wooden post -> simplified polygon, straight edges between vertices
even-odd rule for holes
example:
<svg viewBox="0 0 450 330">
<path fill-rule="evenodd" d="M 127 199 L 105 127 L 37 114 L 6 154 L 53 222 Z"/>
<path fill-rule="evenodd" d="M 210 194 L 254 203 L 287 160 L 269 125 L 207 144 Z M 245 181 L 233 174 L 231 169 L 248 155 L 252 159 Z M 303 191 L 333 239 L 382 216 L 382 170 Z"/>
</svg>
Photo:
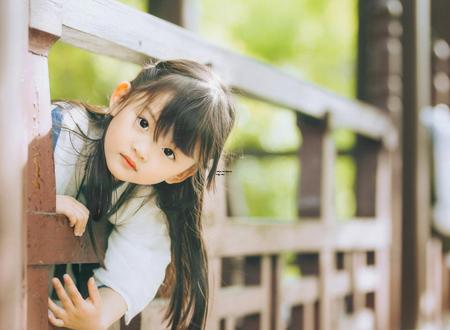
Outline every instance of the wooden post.
<svg viewBox="0 0 450 330">
<path fill-rule="evenodd" d="M 383 289 L 379 289 L 375 294 L 375 307 L 378 329 L 390 328 L 395 329 L 400 329 L 400 311 L 401 265 L 399 261 L 401 257 L 402 225 L 402 178 L 401 144 L 397 149 L 390 151 L 380 148 L 380 152 L 384 163 L 367 153 L 368 158 L 363 156 L 358 162 L 358 180 L 357 189 L 358 207 L 357 214 L 362 216 L 375 215 L 381 219 L 390 219 L 390 222 L 385 221 L 391 235 L 391 245 L 382 251 L 376 251 L 377 269 L 384 275 L 389 275 L 389 284 Z M 402 48 L 401 44 L 402 26 L 400 20 L 402 12 L 402 2 L 395 0 L 387 1 L 377 0 L 373 1 L 359 0 L 358 64 L 358 72 L 357 95 L 358 99 L 371 103 L 390 113 L 394 121 L 395 127 L 401 129 L 402 107 L 401 97 L 402 93 Z M 377 168 L 378 177 L 371 176 L 370 185 L 366 188 L 364 177 L 364 162 L 368 162 Z M 358 138 L 358 147 L 363 150 L 369 147 L 364 139 Z M 382 322 L 387 322 L 386 318 L 389 318 L 389 325 L 378 324 Z M 381 174 L 384 183 L 379 183 Z M 390 299 L 386 303 L 382 299 Z M 368 204 L 368 198 L 373 202 Z"/>
<path fill-rule="evenodd" d="M 401 300 L 402 312 L 401 329 L 418 328 L 421 315 L 419 306 L 421 298 L 425 288 L 426 243 L 429 237 L 430 225 L 430 211 L 429 207 L 430 197 L 430 186 L 428 162 L 428 155 L 429 145 L 424 129 L 419 120 L 419 116 L 422 109 L 430 104 L 430 45 L 430 2 L 426 0 L 402 0 L 404 12 L 402 18 L 404 31 L 403 44 L 403 106 L 404 110 L 403 121 L 403 194 L 402 269 L 403 274 L 401 283 L 402 291 Z"/>
<path fill-rule="evenodd" d="M 199 0 L 151 0 L 149 3 L 149 12 L 154 15 L 165 20 L 183 27 L 189 30 L 196 32 L 198 31 L 199 19 L 199 10 L 200 5 Z"/>
<path fill-rule="evenodd" d="M 300 217 L 303 215 L 313 217 L 317 217 L 326 230 L 334 225 L 335 219 L 334 180 L 335 150 L 334 143 L 330 135 L 329 118 L 328 114 L 323 120 L 318 120 L 307 117 L 298 117 L 297 122 L 301 130 L 303 137 L 302 146 L 300 150 L 301 172 L 301 181 L 299 187 L 299 213 Z M 327 330 L 331 328 L 331 302 L 332 300 L 330 288 L 331 278 L 333 275 L 333 262 L 334 258 L 331 246 L 324 246 L 319 252 L 319 263 L 320 295 L 319 300 L 315 305 L 315 318 L 314 327 Z"/>
<path fill-rule="evenodd" d="M 0 151 L 3 160 L 0 164 L 0 185 L 2 189 L 0 196 L 0 294 L 0 329 L 26 329 L 26 304 L 24 297 L 25 278 L 23 276 L 26 265 L 25 216 L 25 170 L 27 159 L 26 127 L 22 109 L 28 105 L 24 102 L 30 81 L 25 77 L 26 55 L 28 44 L 28 2 L 23 0 L 2 0 L 0 4 L 0 133 L 1 142 Z"/>
<path fill-rule="evenodd" d="M 48 279 L 49 269 L 46 260 L 46 254 L 40 255 L 41 265 L 37 265 L 32 255 L 37 252 L 33 243 L 38 237 L 42 240 L 45 235 L 45 230 L 53 226 L 42 226 L 50 220 L 56 221 L 55 217 L 48 216 L 55 213 L 55 180 L 51 136 L 50 96 L 48 70 L 48 50 L 59 37 L 60 29 L 56 28 L 54 34 L 41 32 L 33 27 L 33 22 L 31 22 L 29 43 L 28 66 L 29 70 L 27 75 L 31 80 L 33 97 L 30 101 L 26 112 L 29 153 L 29 160 L 27 166 L 27 211 L 28 215 L 27 222 L 28 245 L 27 291 L 28 311 L 27 330 L 53 328 L 48 321 L 47 313 Z M 39 222 L 41 226 L 37 226 Z"/>
</svg>

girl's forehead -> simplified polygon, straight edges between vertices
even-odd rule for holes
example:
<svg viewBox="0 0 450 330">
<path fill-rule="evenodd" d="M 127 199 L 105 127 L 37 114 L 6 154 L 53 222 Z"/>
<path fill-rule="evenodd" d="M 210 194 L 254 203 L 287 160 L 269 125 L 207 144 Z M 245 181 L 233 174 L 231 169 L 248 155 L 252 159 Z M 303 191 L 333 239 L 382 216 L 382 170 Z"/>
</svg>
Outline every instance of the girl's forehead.
<svg viewBox="0 0 450 330">
<path fill-rule="evenodd" d="M 160 92 L 152 98 L 151 102 L 143 102 L 139 100 L 133 100 L 130 105 L 137 113 L 142 113 L 144 112 L 149 114 L 153 120 L 154 125 L 157 121 L 160 114 L 164 107 L 170 100 L 173 94 L 169 92 Z M 167 139 L 170 138 L 170 145 L 174 148 L 175 152 L 182 153 L 183 157 L 193 160 L 195 163 L 199 163 L 200 155 L 200 141 L 197 141 L 194 149 L 194 153 L 191 157 L 185 154 L 177 147 L 173 141 L 173 127 L 171 127 L 169 131 L 165 137 L 161 137 L 167 141 L 168 143 Z"/>
<path fill-rule="evenodd" d="M 159 114 L 163 109 L 165 105 L 169 102 L 172 97 L 172 93 L 166 92 L 159 92 L 151 97 L 150 102 L 144 98 L 143 100 L 135 100 L 131 103 L 140 111 L 138 112 L 144 111 L 148 111 L 152 115 L 155 120 L 158 118 Z"/>
</svg>

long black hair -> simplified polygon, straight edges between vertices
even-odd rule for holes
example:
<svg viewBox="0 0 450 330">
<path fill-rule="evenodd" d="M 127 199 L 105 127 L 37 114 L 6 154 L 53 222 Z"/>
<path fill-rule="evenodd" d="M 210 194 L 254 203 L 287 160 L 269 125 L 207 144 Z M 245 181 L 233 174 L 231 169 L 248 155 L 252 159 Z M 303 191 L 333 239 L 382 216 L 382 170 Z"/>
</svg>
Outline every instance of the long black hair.
<svg viewBox="0 0 450 330">
<path fill-rule="evenodd" d="M 132 82 L 130 92 L 120 99 L 115 106 L 122 109 L 131 103 L 140 105 L 143 111 L 159 93 L 169 92 L 171 96 L 161 111 L 155 127 L 153 139 L 157 141 L 161 133 L 165 135 L 173 127 L 173 142 L 183 153 L 193 158 L 197 143 L 201 144 L 196 173 L 181 182 L 169 184 L 164 181 L 153 185 L 153 195 L 157 206 L 163 211 L 167 218 L 168 231 L 171 242 L 171 261 L 166 271 L 166 277 L 158 293 L 170 298 L 169 306 L 164 318 L 171 329 L 205 329 L 208 310 L 208 260 L 202 234 L 201 214 L 205 189 L 215 189 L 215 176 L 220 157 L 224 154 L 223 147 L 235 121 L 235 108 L 230 91 L 207 65 L 188 60 L 169 60 L 145 65 Z M 90 215 L 88 229 L 94 248 L 97 252 L 91 221 L 104 221 L 118 210 L 125 201 L 130 198 L 137 185 L 130 183 L 115 204 L 112 206 L 112 193 L 122 182 L 115 179 L 107 168 L 104 151 L 104 140 L 107 128 L 113 117 L 104 112 L 102 108 L 81 102 L 70 101 L 86 108 L 94 123 L 103 133 L 99 139 L 92 139 L 82 132 L 77 133 L 90 141 L 91 149 L 86 155 L 85 173 L 80 190 L 85 196 Z"/>
</svg>

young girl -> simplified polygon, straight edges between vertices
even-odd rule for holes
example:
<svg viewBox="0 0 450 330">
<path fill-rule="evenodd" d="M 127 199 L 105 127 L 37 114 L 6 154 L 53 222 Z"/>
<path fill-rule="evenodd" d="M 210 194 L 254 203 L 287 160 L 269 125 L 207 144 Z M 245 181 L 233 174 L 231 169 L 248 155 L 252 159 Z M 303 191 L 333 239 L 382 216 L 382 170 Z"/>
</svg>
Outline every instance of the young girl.
<svg viewBox="0 0 450 330">
<path fill-rule="evenodd" d="M 95 250 L 96 246 L 91 223 L 107 221 L 112 224 L 105 255 L 100 267 L 95 269 L 87 284 L 89 296 L 85 301 L 69 275 L 64 276 L 66 290 L 57 278 L 51 279 L 62 306 L 49 299 L 49 320 L 53 325 L 73 329 L 105 329 L 124 315 L 126 324 L 153 299 L 164 279 L 164 289 L 170 296 L 170 302 L 164 318 L 170 329 L 204 329 L 208 307 L 208 261 L 202 237 L 201 217 L 204 189 L 213 187 L 217 166 L 226 140 L 235 122 L 235 110 L 229 90 L 207 66 L 188 60 L 171 60 L 145 66 L 133 81 L 118 84 L 110 99 L 109 108 L 96 107 L 78 102 L 58 102 L 52 111 L 56 190 L 56 212 L 67 216 L 76 236 L 83 235 L 86 225 Z"/>
</svg>

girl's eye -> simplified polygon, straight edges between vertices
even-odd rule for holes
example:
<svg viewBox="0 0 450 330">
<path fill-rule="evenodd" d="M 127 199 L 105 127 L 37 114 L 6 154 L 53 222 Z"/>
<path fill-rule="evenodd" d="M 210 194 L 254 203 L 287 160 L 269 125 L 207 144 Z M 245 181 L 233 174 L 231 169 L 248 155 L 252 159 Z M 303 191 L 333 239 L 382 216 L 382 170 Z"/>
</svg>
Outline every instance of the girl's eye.
<svg viewBox="0 0 450 330">
<path fill-rule="evenodd" d="M 170 159 L 175 160 L 175 153 L 171 150 L 173 149 L 167 148 L 163 148 L 163 151 L 165 155 L 169 157 Z M 171 156 L 174 158 L 170 158 Z M 169 152 L 166 152 L 167 151 Z"/>
<path fill-rule="evenodd" d="M 139 117 L 137 119 L 139 123 L 139 124 L 142 128 L 147 129 L 149 127 L 149 123 L 148 122 L 145 118 Z"/>
</svg>

